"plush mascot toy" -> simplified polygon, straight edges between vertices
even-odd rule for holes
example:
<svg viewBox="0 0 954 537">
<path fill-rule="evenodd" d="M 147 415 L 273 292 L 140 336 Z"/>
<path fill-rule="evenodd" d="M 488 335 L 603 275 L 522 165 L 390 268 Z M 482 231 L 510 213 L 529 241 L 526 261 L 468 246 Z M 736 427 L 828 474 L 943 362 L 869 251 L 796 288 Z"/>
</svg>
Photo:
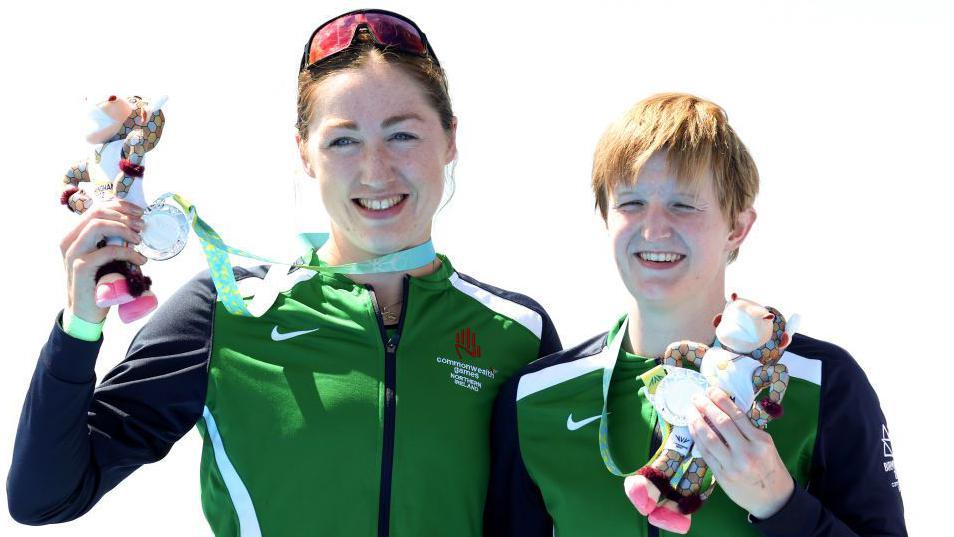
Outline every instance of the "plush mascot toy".
<svg viewBox="0 0 954 537">
<path fill-rule="evenodd" d="M 151 104 L 146 100 L 136 96 L 124 99 L 111 96 L 104 101 L 93 106 L 89 112 L 90 125 L 87 131 L 87 141 L 95 145 L 87 160 L 71 167 L 64 177 L 65 189 L 61 196 L 61 202 L 77 214 L 82 214 L 94 204 L 108 201 L 116 197 L 135 204 L 145 209 L 147 205 L 142 186 L 145 153 L 153 149 L 159 141 L 164 125 L 164 118 L 161 108 L 165 98 Z M 157 307 L 157 299 L 150 289 L 151 279 L 143 275 L 138 266 L 124 261 L 113 261 L 102 266 L 96 273 L 96 305 L 105 308 L 118 304 L 121 321 L 128 323 L 146 315 Z M 107 237 L 99 246 L 126 244 L 120 237 Z"/>
<path fill-rule="evenodd" d="M 778 310 L 733 295 L 723 312 L 715 317 L 716 344 L 711 348 L 700 343 L 685 341 L 670 344 L 663 358 L 664 369 L 647 386 L 647 395 L 659 413 L 662 444 L 650 462 L 625 481 L 626 493 L 638 511 L 653 521 L 667 521 L 666 526 L 689 529 L 690 517 L 712 493 L 716 483 L 704 460 L 693 455 L 693 443 L 688 427 L 688 410 L 692 394 L 704 391 L 709 385 L 723 389 L 746 414 L 755 426 L 764 429 L 769 421 L 782 416 L 782 401 L 789 379 L 786 366 L 779 361 L 796 328 L 797 315 L 788 324 Z M 668 499 L 678 507 L 678 512 L 668 504 L 660 504 Z M 757 401 L 759 394 L 767 389 L 767 396 Z M 687 368 L 690 364 L 699 368 L 699 373 Z"/>
</svg>

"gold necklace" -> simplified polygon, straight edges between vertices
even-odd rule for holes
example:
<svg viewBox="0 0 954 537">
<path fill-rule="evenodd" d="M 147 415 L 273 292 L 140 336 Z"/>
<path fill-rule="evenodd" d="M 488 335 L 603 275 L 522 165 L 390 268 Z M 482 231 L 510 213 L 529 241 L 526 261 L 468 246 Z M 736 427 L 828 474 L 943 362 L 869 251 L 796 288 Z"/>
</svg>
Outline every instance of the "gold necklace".
<svg viewBox="0 0 954 537">
<path fill-rule="evenodd" d="M 401 311 L 401 307 L 396 309 L 397 310 L 391 309 L 402 304 L 403 302 L 403 298 L 402 300 L 388 306 L 381 307 L 382 320 L 385 325 L 394 324 L 399 320 Z"/>
<path fill-rule="evenodd" d="M 395 308 L 403 304 L 403 299 L 399 301 L 387 306 L 380 307 L 382 320 L 385 325 L 391 325 L 397 323 L 400 317 L 402 311 L 401 307 Z M 437 261 L 436 257 L 431 263 L 430 268 L 430 272 L 434 272 Z"/>
</svg>

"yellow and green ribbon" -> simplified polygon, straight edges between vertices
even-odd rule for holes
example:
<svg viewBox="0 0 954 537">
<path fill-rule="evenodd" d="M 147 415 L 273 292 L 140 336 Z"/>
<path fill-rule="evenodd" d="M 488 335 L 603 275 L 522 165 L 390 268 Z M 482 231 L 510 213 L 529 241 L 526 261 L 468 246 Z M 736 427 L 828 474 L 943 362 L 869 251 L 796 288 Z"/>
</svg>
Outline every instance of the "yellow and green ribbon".
<svg viewBox="0 0 954 537">
<path fill-rule="evenodd" d="M 209 268 L 211 277 L 223 305 L 230 313 L 241 316 L 254 316 L 248 309 L 239 291 L 229 256 L 231 254 L 272 264 L 281 264 L 325 273 L 362 274 L 409 271 L 426 265 L 432 262 L 436 255 L 433 245 L 430 240 L 420 245 L 365 261 L 332 266 L 319 266 L 282 262 L 259 256 L 246 251 L 227 245 L 213 228 L 199 216 L 196 207 L 182 196 L 174 193 L 167 193 L 157 199 L 155 203 L 159 203 L 170 196 L 184 210 L 190 225 L 198 237 Z M 328 238 L 328 233 L 308 233 L 299 235 L 312 248 L 319 248 Z"/>
</svg>

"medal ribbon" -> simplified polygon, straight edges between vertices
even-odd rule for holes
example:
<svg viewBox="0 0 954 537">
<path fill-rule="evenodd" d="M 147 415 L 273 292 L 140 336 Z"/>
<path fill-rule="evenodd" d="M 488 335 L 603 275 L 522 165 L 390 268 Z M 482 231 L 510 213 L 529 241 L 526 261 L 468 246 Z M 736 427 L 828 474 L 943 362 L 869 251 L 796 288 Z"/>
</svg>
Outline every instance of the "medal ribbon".
<svg viewBox="0 0 954 537">
<path fill-rule="evenodd" d="M 627 472 L 622 471 L 612 458 L 608 435 L 608 395 L 613 373 L 617 364 L 622 342 L 625 336 L 629 320 L 627 316 L 612 340 L 608 344 L 608 354 L 604 361 L 602 384 L 603 405 L 600 417 L 599 436 L 599 448 L 605 466 L 610 473 L 620 477 L 625 477 L 635 474 L 640 468 Z M 658 365 L 639 376 L 644 384 L 644 388 L 650 397 L 655 394 L 656 388 L 662 380 L 667 375 L 667 371 L 663 365 Z M 671 484 L 675 488 L 691 464 L 694 458 L 687 455 L 671 479 Z M 663 439 L 670 434 L 673 428 L 664 419 L 658 419 Z M 703 483 L 705 487 L 701 490 L 706 490 L 712 478 L 711 470 L 707 470 Z M 658 449 L 665 447 L 665 442 Z M 659 454 L 658 450 L 652 459 Z"/>
<path fill-rule="evenodd" d="M 607 414 L 609 389 L 612 377 L 627 329 L 629 320 L 627 316 L 612 340 L 608 342 L 607 353 L 604 363 L 602 386 L 603 405 L 600 418 L 599 433 L 599 446 L 602 459 L 608 471 L 615 475 L 623 477 L 634 474 L 636 470 L 627 473 L 620 470 L 612 457 L 608 437 L 608 423 Z"/>
<path fill-rule="evenodd" d="M 611 454 L 608 435 L 608 420 L 607 416 L 609 388 L 628 325 L 628 315 L 612 340 L 608 344 L 608 354 L 604 362 L 602 385 L 603 405 L 600 418 L 599 435 L 599 446 L 602 459 L 608 471 L 617 476 L 624 477 L 635 474 L 638 468 L 629 472 L 622 471 L 615 462 Z M 640 375 L 648 394 L 653 394 L 660 381 L 667 375 L 666 370 L 661 364 Z M 663 420 L 659 420 L 664 439 L 669 432 L 670 426 Z"/>
<path fill-rule="evenodd" d="M 210 225 L 199 217 L 195 206 L 177 193 L 165 193 L 153 203 L 157 204 L 170 197 L 176 201 L 187 214 L 189 222 L 199 239 L 209 267 L 211 276 L 219 297 L 228 311 L 235 315 L 252 317 L 257 316 L 249 311 L 240 293 L 228 254 L 232 254 L 272 264 L 288 265 L 318 272 L 346 274 L 364 274 L 408 271 L 427 265 L 434 260 L 436 253 L 430 240 L 420 245 L 365 261 L 333 266 L 317 266 L 277 261 L 262 257 L 227 245 Z M 318 248 L 328 240 L 329 233 L 303 233 L 298 236 L 312 248 Z"/>
</svg>

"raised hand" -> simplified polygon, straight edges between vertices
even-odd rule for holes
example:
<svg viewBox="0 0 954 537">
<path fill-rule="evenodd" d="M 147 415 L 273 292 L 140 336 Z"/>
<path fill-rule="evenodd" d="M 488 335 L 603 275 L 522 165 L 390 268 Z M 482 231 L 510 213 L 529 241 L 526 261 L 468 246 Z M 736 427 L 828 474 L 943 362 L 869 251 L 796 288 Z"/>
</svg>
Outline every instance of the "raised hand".
<svg viewBox="0 0 954 537">
<path fill-rule="evenodd" d="M 85 212 L 78 224 L 62 239 L 60 246 L 66 272 L 67 307 L 79 318 L 94 323 L 103 321 L 109 309 L 97 307 L 95 301 L 95 274 L 100 267 L 113 260 L 127 261 L 139 266 L 146 262 L 146 257 L 133 250 L 131 246 L 140 243 L 139 233 L 143 228 L 142 209 L 131 203 L 117 200 L 97 206 Z M 108 236 L 119 236 L 129 244 L 125 246 L 97 246 Z"/>
</svg>

